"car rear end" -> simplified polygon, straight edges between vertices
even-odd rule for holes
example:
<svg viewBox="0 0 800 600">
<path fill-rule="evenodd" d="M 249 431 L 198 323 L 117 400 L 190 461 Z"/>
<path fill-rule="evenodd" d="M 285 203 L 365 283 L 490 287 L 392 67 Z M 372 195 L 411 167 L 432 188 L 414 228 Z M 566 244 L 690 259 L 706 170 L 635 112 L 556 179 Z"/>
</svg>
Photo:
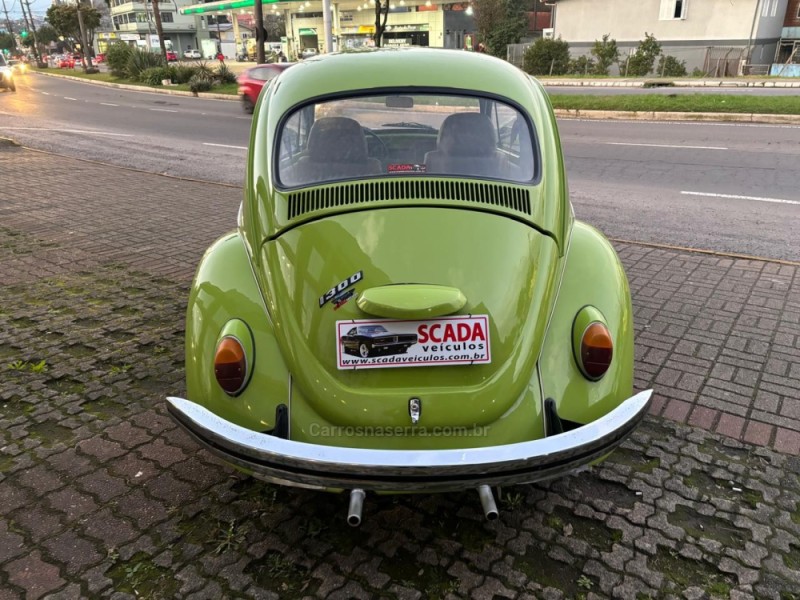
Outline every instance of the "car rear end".
<svg viewBox="0 0 800 600">
<path fill-rule="evenodd" d="M 544 90 L 515 69 L 491 58 L 441 52 L 389 52 L 309 61 L 268 89 L 254 122 L 240 229 L 208 252 L 195 280 L 187 320 L 187 400 L 170 398 L 170 413 L 202 443 L 229 461 L 270 481 L 315 487 L 383 491 L 436 491 L 477 487 L 488 503 L 487 486 L 534 481 L 560 475 L 602 458 L 631 433 L 647 412 L 650 393 L 632 395 L 632 335 L 629 291 L 614 251 L 589 228 L 579 227 L 574 237 L 558 136 Z M 364 351 L 355 353 L 350 339 L 358 339 Z"/>
</svg>

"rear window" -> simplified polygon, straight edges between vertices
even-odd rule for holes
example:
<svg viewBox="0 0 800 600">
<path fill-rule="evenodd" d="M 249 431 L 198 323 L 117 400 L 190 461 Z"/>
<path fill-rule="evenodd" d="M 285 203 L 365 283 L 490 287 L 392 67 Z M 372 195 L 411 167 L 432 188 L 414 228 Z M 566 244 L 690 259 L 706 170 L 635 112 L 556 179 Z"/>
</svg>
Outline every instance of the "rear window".
<svg viewBox="0 0 800 600">
<path fill-rule="evenodd" d="M 293 187 L 356 178 L 397 176 L 454 176 L 520 182 L 530 182 L 538 172 L 530 122 L 514 106 L 495 99 L 463 95 L 405 94 L 386 95 L 340 99 L 310 104 L 296 110 L 284 121 L 279 136 L 277 179 L 282 186 Z"/>
</svg>

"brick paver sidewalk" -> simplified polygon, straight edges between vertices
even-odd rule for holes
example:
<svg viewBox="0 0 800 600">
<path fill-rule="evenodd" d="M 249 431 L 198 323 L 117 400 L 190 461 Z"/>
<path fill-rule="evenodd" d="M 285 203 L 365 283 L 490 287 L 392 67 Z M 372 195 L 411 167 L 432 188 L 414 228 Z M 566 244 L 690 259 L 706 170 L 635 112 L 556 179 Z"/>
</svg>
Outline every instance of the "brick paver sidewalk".
<svg viewBox="0 0 800 600">
<path fill-rule="evenodd" d="M 616 243 L 631 280 L 637 324 L 637 388 L 656 388 L 655 416 L 601 468 L 547 485 L 521 486 L 505 490 L 500 521 L 484 523 L 475 494 L 368 498 L 364 525 L 355 531 L 345 524 L 346 498 L 270 486 L 236 476 L 175 428 L 162 409 L 165 394 L 182 392 L 183 310 L 192 272 L 208 243 L 233 226 L 241 193 L 239 189 L 133 172 L 0 145 L 0 408 L 0 600 L 19 597 L 212 598 L 234 597 L 541 598 L 665 597 L 800 598 L 800 366 L 800 282 L 795 266 Z"/>
</svg>

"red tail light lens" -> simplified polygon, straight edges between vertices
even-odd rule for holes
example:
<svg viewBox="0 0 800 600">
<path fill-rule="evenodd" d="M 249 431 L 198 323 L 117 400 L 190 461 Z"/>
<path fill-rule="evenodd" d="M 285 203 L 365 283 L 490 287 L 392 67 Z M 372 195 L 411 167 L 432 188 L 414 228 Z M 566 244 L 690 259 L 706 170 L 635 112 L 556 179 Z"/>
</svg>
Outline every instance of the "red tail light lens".
<svg viewBox="0 0 800 600">
<path fill-rule="evenodd" d="M 607 327 L 599 322 L 593 322 L 587 327 L 582 336 L 580 347 L 580 366 L 585 375 L 590 379 L 595 380 L 602 378 L 609 368 L 613 357 L 613 343 L 611 335 Z"/>
<path fill-rule="evenodd" d="M 214 359 L 214 370 L 216 379 L 221 388 L 229 395 L 235 395 L 243 389 L 247 381 L 247 361 L 244 348 L 238 338 L 227 336 L 221 339 L 217 346 Z"/>
</svg>

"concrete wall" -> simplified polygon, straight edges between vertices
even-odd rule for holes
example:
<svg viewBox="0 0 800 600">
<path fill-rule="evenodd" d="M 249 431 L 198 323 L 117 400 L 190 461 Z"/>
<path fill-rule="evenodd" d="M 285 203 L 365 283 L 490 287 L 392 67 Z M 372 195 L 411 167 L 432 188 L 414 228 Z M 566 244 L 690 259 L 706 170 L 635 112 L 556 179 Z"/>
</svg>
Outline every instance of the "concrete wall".
<svg viewBox="0 0 800 600">
<path fill-rule="evenodd" d="M 687 0 L 683 19 L 662 19 L 662 0 L 605 0 L 601 3 L 594 0 L 560 0 L 557 5 L 555 20 L 555 36 L 569 42 L 572 56 L 588 55 L 594 43 L 606 33 L 616 40 L 623 56 L 633 51 L 648 32 L 661 44 L 663 54 L 671 55 L 684 62 L 690 75 L 695 68 L 703 69 L 706 65 L 706 56 L 709 47 L 745 49 L 751 45 L 751 64 L 764 65 L 771 63 L 782 28 L 788 0 Z M 612 66 L 612 75 L 618 73 Z"/>
<path fill-rule="evenodd" d="M 755 15 L 757 36 L 775 39 L 779 37 L 788 0 L 687 0 L 685 19 L 660 20 L 662 0 L 561 0 L 556 4 L 555 35 L 569 42 L 590 42 L 608 33 L 619 42 L 633 42 L 643 38 L 645 31 L 654 35 L 659 42 L 694 42 L 702 45 L 723 40 L 738 40 L 747 43 Z M 766 17 L 762 15 L 766 4 Z"/>
</svg>

